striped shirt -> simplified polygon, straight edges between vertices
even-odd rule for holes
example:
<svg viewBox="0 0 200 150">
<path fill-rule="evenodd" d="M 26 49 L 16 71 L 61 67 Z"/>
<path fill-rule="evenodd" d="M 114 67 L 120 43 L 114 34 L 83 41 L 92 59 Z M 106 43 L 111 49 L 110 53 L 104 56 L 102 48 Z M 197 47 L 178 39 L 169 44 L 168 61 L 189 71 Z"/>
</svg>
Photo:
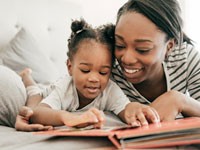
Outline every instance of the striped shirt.
<svg viewBox="0 0 200 150">
<path fill-rule="evenodd" d="M 185 94 L 187 93 L 188 94 L 195 99 L 199 101 L 200 101 L 200 52 L 196 50 L 193 46 L 186 43 L 182 43 L 181 48 L 178 47 L 174 48 L 168 56 L 167 60 L 165 60 L 162 64 L 167 83 L 167 90 L 175 90 L 181 92 Z M 150 104 L 151 102 L 149 101 L 139 93 L 131 82 L 127 81 L 123 75 L 120 67 L 117 61 L 116 62 L 112 71 L 112 80 L 114 80 L 120 87 L 132 102 L 139 102 L 145 104 Z"/>
</svg>

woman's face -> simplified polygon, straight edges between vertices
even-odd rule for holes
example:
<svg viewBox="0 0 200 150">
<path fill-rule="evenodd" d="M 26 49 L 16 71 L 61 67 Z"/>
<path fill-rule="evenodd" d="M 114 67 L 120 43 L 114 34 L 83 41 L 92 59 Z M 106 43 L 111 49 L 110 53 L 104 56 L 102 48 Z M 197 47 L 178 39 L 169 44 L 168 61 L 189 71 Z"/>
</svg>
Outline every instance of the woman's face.
<svg viewBox="0 0 200 150">
<path fill-rule="evenodd" d="M 151 82 L 159 77 L 163 75 L 162 62 L 165 58 L 168 49 L 169 49 L 174 45 L 170 40 L 166 42 L 166 34 L 158 29 L 156 25 L 143 15 L 136 12 L 129 12 L 122 15 L 116 25 L 115 34 L 115 41 L 116 39 L 115 48 L 115 55 L 122 69 L 123 73 L 127 80 L 133 83 L 133 84 L 137 84 L 142 82 L 149 81 Z"/>
</svg>

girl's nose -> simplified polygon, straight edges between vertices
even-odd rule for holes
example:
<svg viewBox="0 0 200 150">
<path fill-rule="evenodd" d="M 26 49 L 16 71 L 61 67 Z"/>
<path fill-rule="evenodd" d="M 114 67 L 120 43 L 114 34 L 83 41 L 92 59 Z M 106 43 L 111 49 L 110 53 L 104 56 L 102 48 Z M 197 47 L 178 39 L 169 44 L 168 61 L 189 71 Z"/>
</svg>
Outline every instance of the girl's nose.
<svg viewBox="0 0 200 150">
<path fill-rule="evenodd" d="M 98 76 L 98 75 L 93 73 L 93 74 L 90 75 L 88 79 L 88 81 L 93 82 L 99 82 L 100 80 Z"/>
</svg>

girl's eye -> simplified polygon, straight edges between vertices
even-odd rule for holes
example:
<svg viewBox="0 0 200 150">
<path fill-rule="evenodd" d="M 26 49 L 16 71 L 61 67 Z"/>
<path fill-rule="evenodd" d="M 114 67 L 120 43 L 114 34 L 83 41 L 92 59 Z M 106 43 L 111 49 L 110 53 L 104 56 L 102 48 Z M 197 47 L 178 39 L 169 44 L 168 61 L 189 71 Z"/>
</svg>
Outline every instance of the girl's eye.
<svg viewBox="0 0 200 150">
<path fill-rule="evenodd" d="M 101 75 L 107 75 L 109 73 L 107 72 L 100 72 Z"/>
<path fill-rule="evenodd" d="M 85 73 L 89 73 L 91 71 L 89 70 L 81 70 L 81 72 Z"/>
</svg>

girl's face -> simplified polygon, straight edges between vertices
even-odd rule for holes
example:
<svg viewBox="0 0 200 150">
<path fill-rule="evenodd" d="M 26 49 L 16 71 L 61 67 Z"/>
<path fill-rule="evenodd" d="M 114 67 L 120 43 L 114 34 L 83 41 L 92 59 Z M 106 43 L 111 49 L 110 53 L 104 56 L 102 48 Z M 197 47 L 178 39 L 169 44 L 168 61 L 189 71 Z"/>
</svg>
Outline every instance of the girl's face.
<svg viewBox="0 0 200 150">
<path fill-rule="evenodd" d="M 173 46 L 173 40 L 166 41 L 166 34 L 158 29 L 156 25 L 143 15 L 136 12 L 129 12 L 122 15 L 116 25 L 115 34 L 115 41 L 116 39 L 115 48 L 115 55 L 121 66 L 123 73 L 127 80 L 135 84 L 141 83 L 147 81 L 151 82 L 155 80 L 163 74 L 162 63 L 168 50 L 170 50 Z"/>
<path fill-rule="evenodd" d="M 92 101 L 95 98 L 104 90 L 108 82 L 111 71 L 111 61 L 112 63 L 111 53 L 105 45 L 95 42 L 97 41 L 91 40 L 85 40 L 80 43 L 76 54 L 74 55 L 72 61 L 68 60 L 67 64 L 69 73 L 72 77 L 79 95 L 79 99 L 82 100 Z"/>
</svg>

